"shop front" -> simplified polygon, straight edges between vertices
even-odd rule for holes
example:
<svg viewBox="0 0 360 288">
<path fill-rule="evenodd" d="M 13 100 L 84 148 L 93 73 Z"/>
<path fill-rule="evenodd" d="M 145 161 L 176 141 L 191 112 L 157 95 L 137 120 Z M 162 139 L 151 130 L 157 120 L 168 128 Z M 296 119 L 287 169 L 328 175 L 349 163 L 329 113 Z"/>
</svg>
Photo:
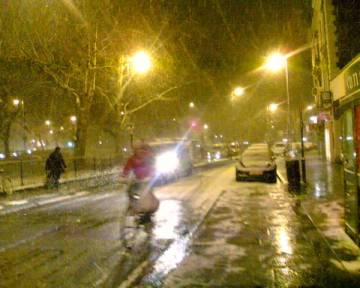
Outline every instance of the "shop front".
<svg viewBox="0 0 360 288">
<path fill-rule="evenodd" d="M 360 178 L 360 57 L 355 57 L 340 73 L 332 82 L 331 85 L 334 96 L 334 113 L 335 119 L 340 123 L 340 135 L 337 140 L 341 151 L 341 158 L 343 165 L 344 179 L 345 229 L 349 236 L 359 245 L 360 243 Z"/>
</svg>

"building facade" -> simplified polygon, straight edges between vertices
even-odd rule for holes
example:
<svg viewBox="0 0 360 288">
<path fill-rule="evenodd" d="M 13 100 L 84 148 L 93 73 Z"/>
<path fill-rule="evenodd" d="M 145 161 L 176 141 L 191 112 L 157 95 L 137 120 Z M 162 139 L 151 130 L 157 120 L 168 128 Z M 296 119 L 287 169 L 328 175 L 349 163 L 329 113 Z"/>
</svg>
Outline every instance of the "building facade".
<svg viewBox="0 0 360 288">
<path fill-rule="evenodd" d="M 330 160 L 340 159 L 342 163 L 344 172 L 345 212 L 345 224 L 347 233 L 360 245 L 360 38 L 357 34 L 360 29 L 360 1 L 326 0 L 313 0 L 313 21 L 312 25 L 314 94 L 317 105 L 320 112 L 318 116 L 322 122 L 320 131 L 323 135 L 326 157 Z M 326 116 L 321 119 L 321 113 Z"/>
</svg>

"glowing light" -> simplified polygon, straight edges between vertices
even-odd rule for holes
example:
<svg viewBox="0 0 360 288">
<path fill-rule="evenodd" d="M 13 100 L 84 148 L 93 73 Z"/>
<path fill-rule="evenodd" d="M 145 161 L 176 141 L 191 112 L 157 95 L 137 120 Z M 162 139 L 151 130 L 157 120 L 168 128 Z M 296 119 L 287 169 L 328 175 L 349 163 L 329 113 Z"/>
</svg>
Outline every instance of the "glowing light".
<svg viewBox="0 0 360 288">
<path fill-rule="evenodd" d="M 206 124 L 204 124 L 203 128 L 206 130 L 210 127 Z"/>
<path fill-rule="evenodd" d="M 282 141 L 283 143 L 287 143 L 288 141 L 288 139 L 287 138 L 283 138 Z"/>
<path fill-rule="evenodd" d="M 240 87 L 236 87 L 233 92 L 234 95 L 238 97 L 242 96 L 243 94 L 244 96 L 245 90 L 244 88 L 239 86 Z"/>
<path fill-rule="evenodd" d="M 100 140 L 99 142 L 98 140 L 98 144 L 101 145 L 104 143 Z"/>
<path fill-rule="evenodd" d="M 18 157 L 18 153 L 17 152 L 13 152 L 12 155 L 12 156 L 17 157 Z"/>
<path fill-rule="evenodd" d="M 303 137 L 303 141 L 306 142 L 307 142 L 308 138 L 307 140 L 307 137 Z"/>
<path fill-rule="evenodd" d="M 310 116 L 309 119 L 310 123 L 315 124 L 317 124 L 318 120 L 317 116 Z"/>
<path fill-rule="evenodd" d="M 5 159 L 6 158 L 5 154 L 1 153 L 0 154 L 0 159 Z"/>
<path fill-rule="evenodd" d="M 286 64 L 287 59 L 285 58 L 287 57 L 279 53 L 274 53 L 268 57 L 264 66 L 265 68 L 266 69 L 273 72 L 276 72 L 284 68 Z"/>
<path fill-rule="evenodd" d="M 32 154 L 32 150 L 31 149 L 27 149 L 27 154 Z"/>
<path fill-rule="evenodd" d="M 122 116 L 126 114 L 124 113 L 126 112 L 122 111 L 120 113 Z"/>
<path fill-rule="evenodd" d="M 131 60 L 131 64 L 135 72 L 141 74 L 145 73 L 151 69 L 152 65 L 151 59 L 149 55 L 145 52 L 144 51 L 140 51 L 135 54 L 135 55 L 131 57 L 130 62 Z"/>
<path fill-rule="evenodd" d="M 189 105 L 190 108 L 194 108 L 195 106 L 194 102 L 190 102 Z"/>
<path fill-rule="evenodd" d="M 13 99 L 13 104 L 14 106 L 18 106 L 20 104 L 20 100 L 18 99 Z"/>
<path fill-rule="evenodd" d="M 125 147 L 124 149 L 123 147 L 123 151 L 126 152 L 129 150 Z"/>
<path fill-rule="evenodd" d="M 54 132 L 55 131 L 51 130 L 48 132 L 52 135 Z"/>
<path fill-rule="evenodd" d="M 61 125 L 60 130 L 63 131 L 64 129 L 63 125 L 62 127 Z"/>
<path fill-rule="evenodd" d="M 78 118 L 74 115 L 72 115 L 71 117 L 70 115 L 70 120 L 72 123 L 76 123 L 77 119 Z"/>
<path fill-rule="evenodd" d="M 45 125 L 50 126 L 51 125 L 51 121 L 50 120 L 46 120 L 45 123 Z"/>
<path fill-rule="evenodd" d="M 177 155 L 175 151 L 168 151 L 156 157 L 156 171 L 160 174 L 165 174 L 174 172 L 178 167 L 179 163 L 179 160 Z"/>
<path fill-rule="evenodd" d="M 69 148 L 73 148 L 74 147 L 74 143 L 72 141 L 68 141 L 67 144 L 67 145 Z"/>
<path fill-rule="evenodd" d="M 314 107 L 313 105 L 308 105 L 306 109 L 307 111 L 311 111 Z"/>
<path fill-rule="evenodd" d="M 219 160 L 220 158 L 221 160 L 221 154 L 218 150 L 215 154 L 215 159 Z"/>
<path fill-rule="evenodd" d="M 275 103 L 271 103 L 268 107 L 268 111 L 272 113 L 276 111 L 278 108 L 279 104 Z"/>
</svg>

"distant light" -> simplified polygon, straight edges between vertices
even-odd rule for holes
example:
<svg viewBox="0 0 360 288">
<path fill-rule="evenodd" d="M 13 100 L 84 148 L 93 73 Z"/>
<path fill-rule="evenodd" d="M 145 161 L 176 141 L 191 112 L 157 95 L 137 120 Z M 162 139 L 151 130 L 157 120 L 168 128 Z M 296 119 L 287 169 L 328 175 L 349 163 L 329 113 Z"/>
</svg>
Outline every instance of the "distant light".
<svg viewBox="0 0 360 288">
<path fill-rule="evenodd" d="M 18 157 L 18 153 L 17 152 L 13 152 L 12 155 L 12 156 L 17 157 Z"/>
<path fill-rule="evenodd" d="M 49 133 L 52 134 L 55 132 L 52 130 L 50 130 Z"/>
<path fill-rule="evenodd" d="M 279 104 L 275 103 L 271 103 L 268 107 L 269 112 L 273 112 L 272 113 L 276 111 L 278 108 Z"/>
<path fill-rule="evenodd" d="M 221 152 L 217 151 L 215 154 L 215 159 L 219 160 L 221 157 Z"/>
<path fill-rule="evenodd" d="M 197 125 L 196 121 L 192 121 L 191 123 L 191 127 L 193 127 L 193 128 L 197 126 Z"/>
<path fill-rule="evenodd" d="M 27 154 L 32 154 L 32 150 L 31 149 L 27 149 Z"/>
<path fill-rule="evenodd" d="M 311 111 L 314 107 L 314 105 L 308 105 L 306 109 L 307 111 Z"/>
<path fill-rule="evenodd" d="M 282 141 L 283 143 L 287 143 L 288 141 L 288 139 L 287 138 L 283 138 Z"/>
<path fill-rule="evenodd" d="M 190 102 L 189 105 L 190 108 L 194 108 L 195 106 L 194 102 Z"/>
<path fill-rule="evenodd" d="M 205 130 L 206 130 L 210 127 L 206 124 L 203 125 L 205 126 L 203 126 Z"/>
<path fill-rule="evenodd" d="M 316 116 L 310 116 L 309 119 L 310 123 L 315 124 L 319 123 L 318 122 L 318 117 Z"/>
<path fill-rule="evenodd" d="M 101 145 L 104 143 L 100 140 L 99 142 L 98 140 L 98 144 Z"/>
<path fill-rule="evenodd" d="M 77 117 L 75 115 L 71 115 L 73 116 L 70 116 L 70 120 L 73 124 L 74 123 L 77 121 Z"/>
<path fill-rule="evenodd" d="M 352 136 L 348 136 L 347 135 L 346 140 L 351 141 L 353 140 L 353 137 Z"/>
<path fill-rule="evenodd" d="M 285 58 L 287 57 L 279 53 L 275 53 L 271 55 L 267 58 L 264 68 L 268 70 L 274 72 L 276 72 L 284 68 L 286 64 L 287 59 Z"/>
<path fill-rule="evenodd" d="M 141 74 L 145 73 L 150 70 L 150 69 L 152 66 L 152 64 L 150 56 L 144 51 L 140 51 L 135 54 L 130 58 L 131 64 L 135 72 Z"/>
<path fill-rule="evenodd" d="M 122 149 L 124 150 L 122 151 L 127 152 L 128 151 L 126 147 Z"/>
<path fill-rule="evenodd" d="M 63 131 L 64 129 L 63 125 L 62 127 L 61 125 L 60 130 Z"/>
<path fill-rule="evenodd" d="M 244 88 L 239 86 L 240 87 L 236 87 L 233 92 L 234 95 L 238 97 L 242 96 L 243 94 L 244 96 L 245 90 Z"/>
<path fill-rule="evenodd" d="M 215 136 L 213 137 L 217 139 L 219 137 L 217 135 L 213 135 Z"/>
<path fill-rule="evenodd" d="M 35 138 L 34 140 L 33 138 L 31 141 L 32 144 L 35 144 L 36 142 Z"/>
<path fill-rule="evenodd" d="M 197 149 L 198 148 L 201 148 L 201 145 L 200 144 L 196 144 Z"/>
<path fill-rule="evenodd" d="M 122 111 L 120 113 L 122 116 L 126 114 L 124 113 L 126 112 Z"/>
<path fill-rule="evenodd" d="M 74 143 L 72 141 L 68 141 L 67 144 L 67 145 L 69 148 L 73 148 L 74 147 Z"/>
<path fill-rule="evenodd" d="M 50 120 L 46 120 L 45 123 L 45 125 L 50 126 L 51 125 L 51 121 Z"/>
<path fill-rule="evenodd" d="M 220 135 L 220 138 L 223 138 L 223 135 Z"/>
<path fill-rule="evenodd" d="M 34 148 L 31 150 L 36 151 L 37 151 L 37 148 Z"/>
<path fill-rule="evenodd" d="M 6 158 L 5 154 L 1 153 L 0 154 L 0 159 L 5 159 Z"/>
<path fill-rule="evenodd" d="M 248 145 L 250 143 L 247 141 L 243 141 L 244 146 L 245 145 Z"/>
<path fill-rule="evenodd" d="M 13 99 L 13 104 L 14 106 L 18 106 L 20 104 L 20 100 L 18 99 Z"/>
<path fill-rule="evenodd" d="M 176 122 L 176 118 L 173 118 L 172 121 Z"/>
<path fill-rule="evenodd" d="M 42 145 L 43 144 L 39 141 L 37 141 L 37 147 L 41 147 Z"/>
<path fill-rule="evenodd" d="M 307 142 L 308 138 L 307 140 L 307 137 L 303 137 L 303 141 L 306 142 Z"/>
</svg>

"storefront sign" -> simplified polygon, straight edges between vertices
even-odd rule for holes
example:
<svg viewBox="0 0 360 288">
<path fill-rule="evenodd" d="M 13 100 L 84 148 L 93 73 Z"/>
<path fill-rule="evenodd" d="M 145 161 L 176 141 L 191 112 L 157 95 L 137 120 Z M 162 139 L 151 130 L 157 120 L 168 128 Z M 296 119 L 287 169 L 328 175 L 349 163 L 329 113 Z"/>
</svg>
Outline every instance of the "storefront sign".
<svg viewBox="0 0 360 288">
<path fill-rule="evenodd" d="M 360 58 L 359 60 L 350 66 L 345 72 L 345 79 L 346 95 L 348 95 L 358 91 L 359 93 L 360 91 Z"/>
<path fill-rule="evenodd" d="M 321 93 L 321 99 L 322 107 L 326 109 L 331 107 L 332 103 L 332 93 L 329 91 L 325 91 Z"/>
</svg>

